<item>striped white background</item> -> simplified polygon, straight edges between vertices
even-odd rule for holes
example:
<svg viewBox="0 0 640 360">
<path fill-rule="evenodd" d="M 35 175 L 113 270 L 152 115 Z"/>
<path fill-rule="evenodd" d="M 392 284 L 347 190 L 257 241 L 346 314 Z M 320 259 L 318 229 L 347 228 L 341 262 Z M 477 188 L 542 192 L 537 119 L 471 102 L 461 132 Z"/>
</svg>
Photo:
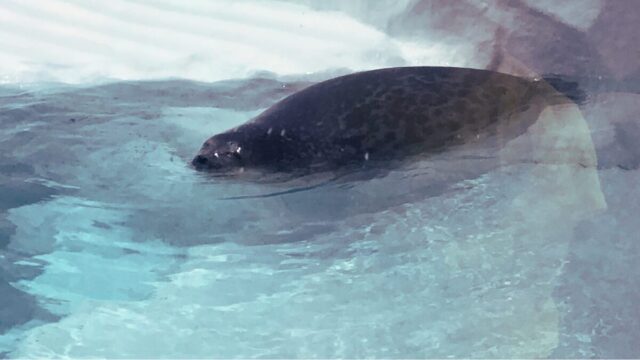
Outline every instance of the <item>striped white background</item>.
<svg viewBox="0 0 640 360">
<path fill-rule="evenodd" d="M 152 1 L 132 0 L 91 1 L 87 0 L 56 0 L 36 1 L 2 0 L 0 4 L 0 82 L 9 83 L 36 81 L 87 82 L 108 79 L 140 79 L 177 77 L 208 81 L 245 76 L 257 71 L 269 71 L 281 74 L 298 74 L 338 68 L 363 69 L 385 66 L 420 64 L 445 64 L 447 50 L 436 42 L 419 44 L 395 39 L 340 12 L 314 10 L 300 3 L 288 3 L 273 1 L 245 1 L 227 0 L 203 1 L 157 0 Z"/>
</svg>

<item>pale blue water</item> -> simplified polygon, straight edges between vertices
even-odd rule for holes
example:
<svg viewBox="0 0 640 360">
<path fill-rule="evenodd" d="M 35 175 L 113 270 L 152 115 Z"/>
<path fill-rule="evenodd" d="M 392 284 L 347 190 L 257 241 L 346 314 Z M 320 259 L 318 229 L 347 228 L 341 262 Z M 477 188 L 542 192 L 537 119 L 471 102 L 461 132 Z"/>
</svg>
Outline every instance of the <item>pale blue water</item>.
<svg viewBox="0 0 640 360">
<path fill-rule="evenodd" d="M 639 74 L 636 39 L 638 6 L 634 1 L 500 2 L 487 6 L 479 2 L 321 2 L 310 0 L 301 5 L 247 2 L 234 8 L 222 2 L 204 4 L 121 2 L 88 5 L 72 1 L 42 7 L 8 2 L 0 6 L 5 51 L 0 59 L 0 177 L 0 358 L 462 358 L 636 358 L 640 356 L 640 222 Z M 327 77 L 357 69 L 418 64 L 488 67 L 511 73 L 574 75 L 590 97 L 586 105 L 549 110 L 524 136 L 512 140 L 498 155 L 499 163 L 483 160 L 483 148 L 440 154 L 374 179 L 327 185 L 298 192 L 265 197 L 284 190 L 278 187 L 215 181 L 187 166 L 205 138 L 244 122 L 283 97 Z M 237 80 L 210 82 L 179 80 L 92 82 L 101 76 L 225 78 L 247 73 L 245 67 L 275 71 Z M 247 51 L 218 56 L 216 45 L 228 44 L 220 29 L 227 29 Z M 115 53 L 85 50 L 94 37 L 114 45 Z M 49 37 L 72 38 L 64 52 L 48 48 Z M 47 79 L 79 81 L 84 85 L 47 84 Z M 73 30 L 60 36 L 61 23 Z"/>
<path fill-rule="evenodd" d="M 209 84 L 180 81 L 118 83 L 93 87 L 45 86 L 26 89 L 3 87 L 1 111 L 2 288 L 1 343 L 5 357 L 370 357 L 627 356 L 637 354 L 638 315 L 638 238 L 637 165 L 613 166 L 633 154 L 635 147 L 598 143 L 598 136 L 615 130 L 602 121 L 594 136 L 598 151 L 613 160 L 598 167 L 599 187 L 587 189 L 605 197 L 606 209 L 584 200 L 584 191 L 567 201 L 548 191 L 548 185 L 569 193 L 584 185 L 581 179 L 565 188 L 555 183 L 569 178 L 556 177 L 546 183 L 544 166 L 521 163 L 459 179 L 445 186 L 423 186 L 429 179 L 413 169 L 349 186 L 329 186 L 287 195 L 239 200 L 223 200 L 228 196 L 267 193 L 272 188 L 215 182 L 189 168 L 187 163 L 205 137 L 246 120 L 267 104 L 304 84 L 249 80 Z M 584 108 L 588 122 L 596 128 L 604 105 L 631 106 L 623 95 Z M 245 91 L 231 102 L 224 93 Z M 245 92 L 247 83 L 260 84 Z M 630 124 L 624 133 L 638 129 Z"/>
</svg>

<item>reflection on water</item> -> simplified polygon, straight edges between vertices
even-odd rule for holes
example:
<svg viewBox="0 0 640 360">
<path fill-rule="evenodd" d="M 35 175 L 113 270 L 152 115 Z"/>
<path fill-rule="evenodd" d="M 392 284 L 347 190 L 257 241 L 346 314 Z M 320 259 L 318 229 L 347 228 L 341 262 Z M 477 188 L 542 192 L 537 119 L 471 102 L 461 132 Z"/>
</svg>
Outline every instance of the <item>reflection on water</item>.
<svg viewBox="0 0 640 360">
<path fill-rule="evenodd" d="M 335 183 L 270 197 L 252 196 L 282 191 L 269 185 L 212 181 L 186 165 L 206 137 L 246 121 L 277 100 L 309 85 L 311 77 L 291 77 L 281 81 L 265 77 L 211 83 L 182 81 L 125 81 L 93 86 L 35 84 L 26 89 L 7 84 L 0 91 L 0 355 L 15 357 L 440 357 L 634 357 L 640 353 L 635 337 L 640 329 L 638 269 L 638 196 L 638 94 L 616 90 L 632 90 L 638 70 L 598 34 L 610 32 L 626 39 L 614 22 L 630 27 L 622 1 L 593 5 L 595 14 L 569 25 L 523 0 L 505 11 L 502 2 L 476 18 L 488 28 L 501 23 L 503 55 L 486 58 L 495 69 L 521 75 L 571 69 L 589 95 L 585 105 L 563 104 L 545 107 L 524 134 L 506 142 L 489 159 L 462 151 L 445 152 L 393 170 L 381 178 Z M 396 37 L 421 32 L 419 19 L 430 19 L 429 26 L 459 40 L 465 24 L 442 24 L 429 16 L 440 11 L 472 16 L 476 8 L 437 2 L 417 1 L 388 22 L 356 7 L 341 10 Z M 570 48 L 544 45 L 574 39 L 590 44 L 572 69 Z M 540 35 L 534 45 L 517 31 L 530 34 L 552 23 L 556 31 L 552 41 Z M 509 31 L 515 11 L 533 27 L 528 30 Z M 557 54 L 552 60 L 538 56 L 537 51 Z M 600 82 L 593 74 L 607 75 Z"/>
</svg>

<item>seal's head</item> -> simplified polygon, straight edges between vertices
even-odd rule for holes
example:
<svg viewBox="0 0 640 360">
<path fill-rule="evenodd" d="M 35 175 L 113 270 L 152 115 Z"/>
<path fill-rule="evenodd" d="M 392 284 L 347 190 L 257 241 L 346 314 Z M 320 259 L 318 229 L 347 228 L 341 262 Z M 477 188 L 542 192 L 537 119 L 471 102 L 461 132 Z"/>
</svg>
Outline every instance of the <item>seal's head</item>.
<svg viewBox="0 0 640 360">
<path fill-rule="evenodd" d="M 216 173 L 230 175 L 243 171 L 248 162 L 248 156 L 250 156 L 248 147 L 243 147 L 242 141 L 232 133 L 224 133 L 212 137 L 205 142 L 198 154 L 192 161 L 192 165 L 199 170 L 204 170 Z"/>
<path fill-rule="evenodd" d="M 297 137 L 295 131 L 286 132 L 288 129 L 263 126 L 259 123 L 249 123 L 211 137 L 203 144 L 199 152 L 193 159 L 191 163 L 196 170 L 201 171 L 218 178 L 229 178 L 263 182 L 282 182 L 310 171 L 311 167 L 315 158 L 308 156 L 304 142 L 294 141 Z"/>
<path fill-rule="evenodd" d="M 249 124 L 212 136 L 203 144 L 199 152 L 193 159 L 191 163 L 195 169 L 217 177 L 228 177 L 259 180 L 264 180 L 265 175 L 277 172 L 283 163 L 285 153 L 296 153 L 290 149 L 283 147 L 283 139 L 272 139 L 271 131 L 263 129 L 259 126 Z"/>
</svg>

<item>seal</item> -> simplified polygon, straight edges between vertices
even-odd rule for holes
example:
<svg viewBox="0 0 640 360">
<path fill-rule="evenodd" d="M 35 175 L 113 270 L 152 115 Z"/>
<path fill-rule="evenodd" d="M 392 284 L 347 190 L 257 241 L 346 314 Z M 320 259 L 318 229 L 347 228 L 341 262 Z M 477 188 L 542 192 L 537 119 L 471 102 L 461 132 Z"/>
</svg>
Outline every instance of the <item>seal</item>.
<svg viewBox="0 0 640 360">
<path fill-rule="evenodd" d="M 323 172 L 342 172 L 375 167 L 382 168 L 404 162 L 412 158 L 442 152 L 452 147 L 484 141 L 504 142 L 523 133 L 533 123 L 544 106 L 553 103 L 572 101 L 544 81 L 537 79 L 528 79 L 486 70 L 445 67 L 400 67 L 361 72 L 335 78 L 308 87 L 283 99 L 247 123 L 209 138 L 192 161 L 194 168 L 219 176 L 256 180 L 293 178 Z"/>
</svg>

